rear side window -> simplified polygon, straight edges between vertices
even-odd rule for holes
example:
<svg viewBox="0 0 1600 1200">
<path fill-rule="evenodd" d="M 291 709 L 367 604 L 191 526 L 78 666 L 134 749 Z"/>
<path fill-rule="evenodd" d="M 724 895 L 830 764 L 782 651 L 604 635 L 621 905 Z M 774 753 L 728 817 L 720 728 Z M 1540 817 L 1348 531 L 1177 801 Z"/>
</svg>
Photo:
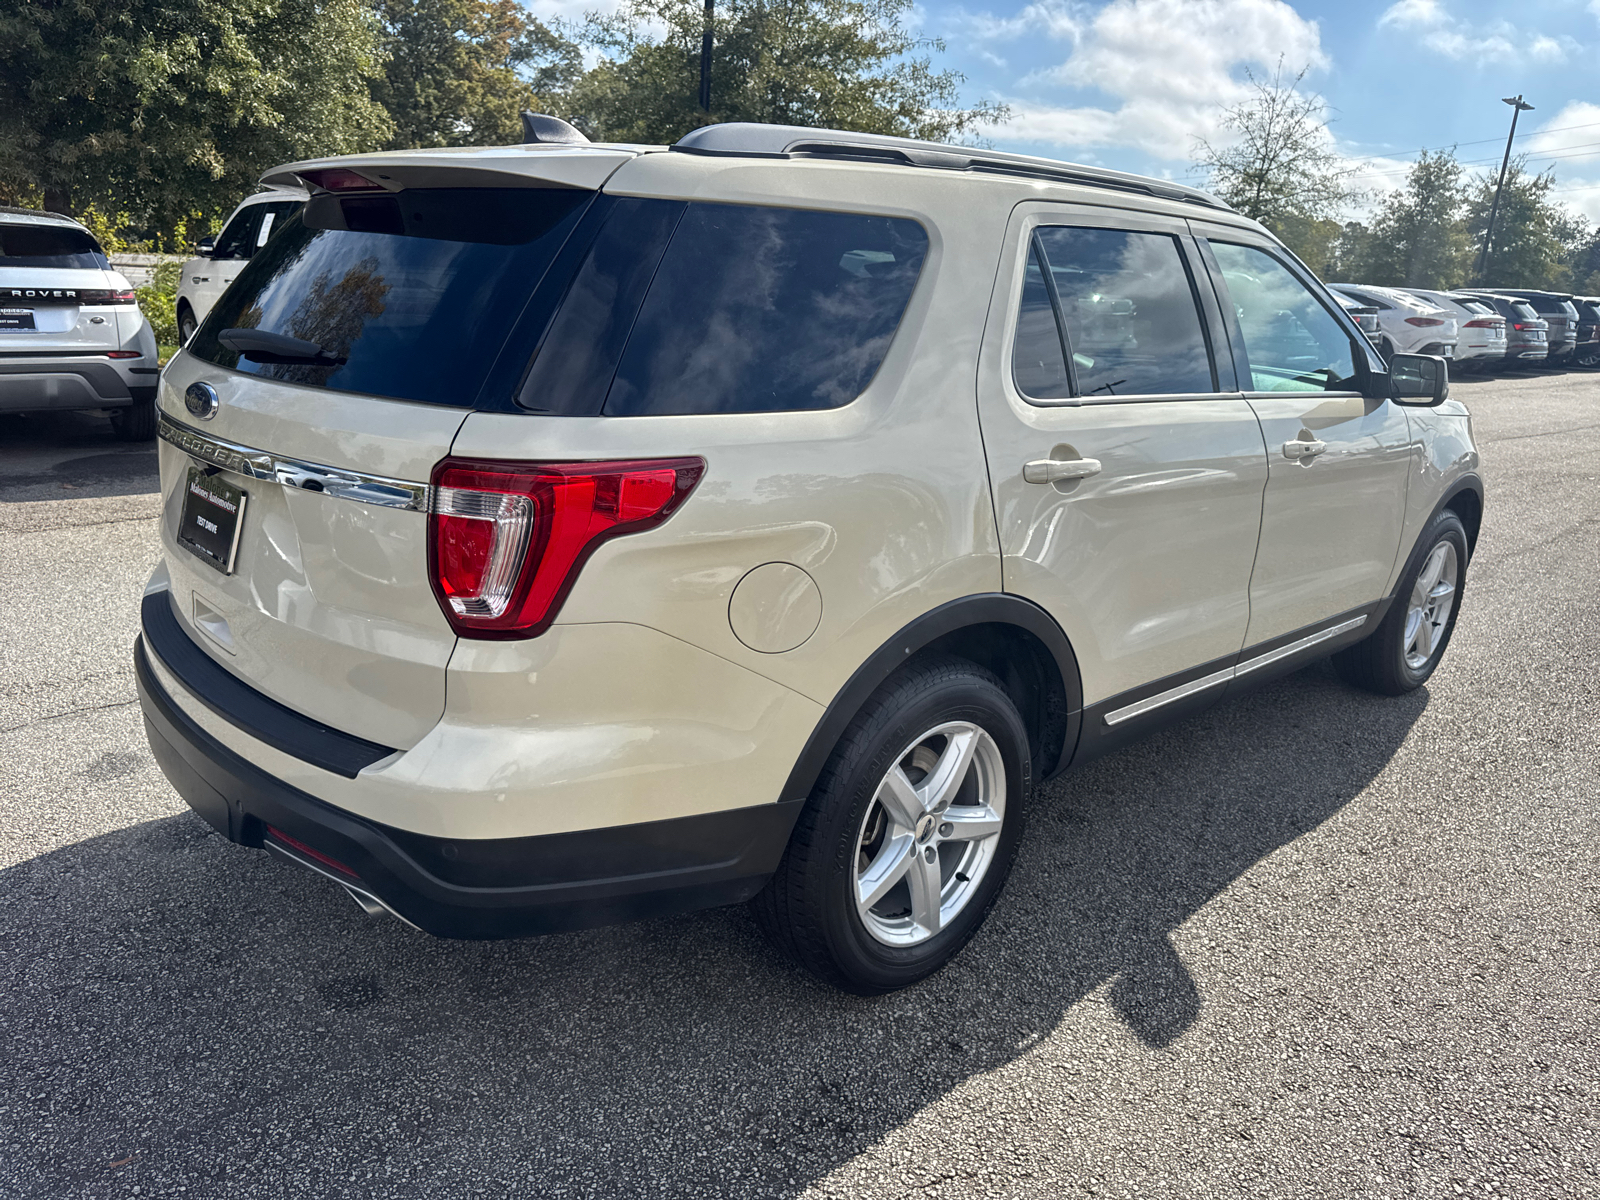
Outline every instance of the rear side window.
<svg viewBox="0 0 1600 1200">
<path fill-rule="evenodd" d="M 110 264 L 101 248 L 92 236 L 85 231 L 63 226 L 0 224 L 0 267 L 64 268 L 110 270 Z"/>
<path fill-rule="evenodd" d="M 1042 249 L 1058 303 L 1078 396 L 1161 395 L 1213 392 L 1214 386 L 1211 362 L 1193 284 L 1174 236 L 1158 233 L 1059 226 L 1038 229 L 1035 250 Z M 1045 393 L 1030 393 L 1019 376 L 1018 389 L 1044 399 Z"/>
<path fill-rule="evenodd" d="M 462 407 L 472 407 L 497 355 L 537 284 L 594 193 L 570 189 L 413 189 L 398 194 L 314 197 L 299 213 L 277 218 L 280 229 L 253 257 L 189 343 L 191 353 L 223 367 L 291 383 Z M 230 328 L 257 329 L 315 343 L 338 364 L 251 361 L 218 341 L 218 334 Z"/>
<path fill-rule="evenodd" d="M 1044 277 L 1044 268 L 1037 243 L 1029 253 L 1013 351 L 1013 378 L 1018 389 L 1023 395 L 1039 399 L 1063 398 L 1071 395 L 1069 377 L 1066 370 L 1062 339 Z"/>
<path fill-rule="evenodd" d="M 771 412 L 828 409 L 846 405 L 865 390 L 880 366 L 909 301 L 927 254 L 928 238 L 921 225 L 908 219 L 766 207 L 697 203 L 687 205 L 659 261 L 608 390 L 603 413 L 617 416 Z"/>
</svg>

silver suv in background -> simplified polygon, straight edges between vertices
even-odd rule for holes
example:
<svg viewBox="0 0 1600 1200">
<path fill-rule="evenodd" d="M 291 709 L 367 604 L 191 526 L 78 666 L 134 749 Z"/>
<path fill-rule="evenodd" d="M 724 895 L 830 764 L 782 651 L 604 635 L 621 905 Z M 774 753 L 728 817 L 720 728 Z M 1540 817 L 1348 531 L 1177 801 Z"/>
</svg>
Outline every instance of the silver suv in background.
<svg viewBox="0 0 1600 1200">
<path fill-rule="evenodd" d="M 85 226 L 57 213 L 0 207 L 0 414 L 70 409 L 107 411 L 119 439 L 146 440 L 156 436 L 157 347 L 152 330 L 136 303 L 134 288 L 124 276 L 113 270 L 103 249 Z"/>
<path fill-rule="evenodd" d="M 218 832 L 326 877 L 360 903 L 446 937 L 512 936 L 748 900 L 775 943 L 824 980 L 879 993 L 923 979 L 963 948 L 996 900 L 1023 840 L 1036 783 L 1327 654 L 1351 684 L 1389 696 L 1420 688 L 1440 662 L 1454 626 L 1483 502 L 1468 411 L 1447 395 L 1447 363 L 1433 356 L 1381 360 L 1344 310 L 1269 232 L 1199 190 L 1093 167 L 859 133 L 735 123 L 699 129 L 670 147 L 589 144 L 575 129 L 540 145 L 388 153 L 288 164 L 266 178 L 312 195 L 251 260 L 162 376 L 162 558 L 144 594 L 135 666 L 152 752 L 178 791 Z"/>
<path fill-rule="evenodd" d="M 245 199 L 230 216 L 219 235 L 201 239 L 196 256 L 184 262 L 176 302 L 176 314 L 180 344 L 188 341 L 220 296 L 258 250 L 265 245 L 276 228 L 303 206 L 308 193 L 298 188 L 270 188 Z"/>
<path fill-rule="evenodd" d="M 1410 288 L 1405 290 L 1425 301 L 1453 313 L 1457 319 L 1459 338 L 1451 369 L 1459 371 L 1477 371 L 1500 363 L 1505 357 L 1508 347 L 1506 319 L 1484 298 L 1463 293 Z"/>
</svg>

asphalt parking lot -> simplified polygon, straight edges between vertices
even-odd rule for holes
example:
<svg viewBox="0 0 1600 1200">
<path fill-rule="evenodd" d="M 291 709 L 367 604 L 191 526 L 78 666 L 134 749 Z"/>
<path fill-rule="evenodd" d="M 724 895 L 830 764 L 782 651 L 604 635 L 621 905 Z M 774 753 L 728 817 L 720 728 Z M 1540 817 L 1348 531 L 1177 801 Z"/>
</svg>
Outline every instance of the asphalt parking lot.
<svg viewBox="0 0 1600 1200">
<path fill-rule="evenodd" d="M 0 418 L 0 1098 L 0 1197 L 37 1197 L 1008 1196 L 1594 1196 L 1600 1193 L 1600 492 L 1600 376 L 1531 374 L 1455 385 L 1474 410 L 1490 500 L 1453 647 L 1427 689 L 1392 701 L 1347 690 L 1324 662 L 1055 783 L 1036 798 L 1028 840 L 1006 893 L 974 945 L 938 978 L 877 1001 L 835 995 L 774 957 L 740 908 L 513 943 L 451 943 L 366 915 L 319 877 L 214 837 L 165 784 L 145 745 L 130 667 L 139 592 L 157 554 L 154 449 L 119 445 L 99 417 Z"/>
</svg>

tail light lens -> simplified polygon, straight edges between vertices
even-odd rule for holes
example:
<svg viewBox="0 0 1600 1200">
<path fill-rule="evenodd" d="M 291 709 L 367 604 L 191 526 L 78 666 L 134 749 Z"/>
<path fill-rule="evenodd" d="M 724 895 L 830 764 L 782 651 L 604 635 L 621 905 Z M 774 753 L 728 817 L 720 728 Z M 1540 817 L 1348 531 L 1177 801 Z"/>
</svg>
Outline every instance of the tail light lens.
<svg viewBox="0 0 1600 1200">
<path fill-rule="evenodd" d="M 1488 329 L 1503 328 L 1504 322 L 1486 318 L 1480 318 L 1465 322 L 1464 328 L 1484 328 Z"/>
<path fill-rule="evenodd" d="M 1440 319 L 1425 317 L 1409 317 L 1404 319 L 1408 324 L 1419 327 L 1433 327 L 1443 325 L 1444 321 Z"/>
<path fill-rule="evenodd" d="M 79 289 L 76 294 L 78 305 L 102 305 L 135 304 L 136 296 L 134 289 Z"/>
<path fill-rule="evenodd" d="M 444 614 L 458 634 L 468 637 L 509 639 L 537 636 L 554 620 L 582 565 L 599 545 L 610 538 L 659 526 L 679 507 L 700 480 L 706 465 L 701 457 L 562 464 L 446 459 L 434 469 L 429 545 L 431 580 Z"/>
<path fill-rule="evenodd" d="M 137 359 L 143 357 L 142 352 L 135 350 L 118 350 L 106 352 L 105 357 L 112 359 Z"/>
</svg>

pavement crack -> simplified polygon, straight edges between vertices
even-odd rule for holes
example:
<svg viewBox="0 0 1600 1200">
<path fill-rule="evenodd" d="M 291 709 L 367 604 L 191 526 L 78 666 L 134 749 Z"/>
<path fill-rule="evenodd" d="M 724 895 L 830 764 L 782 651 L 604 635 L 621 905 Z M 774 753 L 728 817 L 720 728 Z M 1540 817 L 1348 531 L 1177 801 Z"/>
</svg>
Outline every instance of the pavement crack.
<svg viewBox="0 0 1600 1200">
<path fill-rule="evenodd" d="M 42 717 L 21 724 L 0 729 L 0 735 L 7 734 L 27 729 L 40 724 L 89 713 L 131 706 L 140 703 L 136 698 L 124 701 L 84 707 Z"/>
</svg>

